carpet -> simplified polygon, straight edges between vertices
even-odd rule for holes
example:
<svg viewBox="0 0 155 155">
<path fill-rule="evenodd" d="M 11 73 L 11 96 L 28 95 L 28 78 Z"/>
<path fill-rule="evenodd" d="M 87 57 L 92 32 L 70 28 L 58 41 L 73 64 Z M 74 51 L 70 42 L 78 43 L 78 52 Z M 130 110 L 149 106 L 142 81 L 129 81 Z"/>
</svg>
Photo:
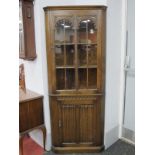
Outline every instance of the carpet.
<svg viewBox="0 0 155 155">
<path fill-rule="evenodd" d="M 23 140 L 23 155 L 43 155 L 44 151 L 44 149 L 33 140 L 32 139 L 31 137 L 27 136 L 25 136 Z"/>
</svg>

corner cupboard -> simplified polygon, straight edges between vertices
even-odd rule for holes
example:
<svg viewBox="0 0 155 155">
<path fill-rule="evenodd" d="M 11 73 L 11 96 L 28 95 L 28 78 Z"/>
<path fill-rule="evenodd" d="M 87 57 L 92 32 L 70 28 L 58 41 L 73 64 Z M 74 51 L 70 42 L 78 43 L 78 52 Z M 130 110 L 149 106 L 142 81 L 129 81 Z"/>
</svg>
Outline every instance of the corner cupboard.
<svg viewBox="0 0 155 155">
<path fill-rule="evenodd" d="M 98 152 L 105 147 L 103 142 L 104 136 L 104 101 L 105 79 L 105 50 L 106 8 L 105 6 L 71 6 L 67 7 L 44 7 L 46 24 L 46 39 L 48 71 L 48 82 L 51 118 L 52 134 L 52 148 L 54 152 L 61 153 L 84 152 Z"/>
</svg>

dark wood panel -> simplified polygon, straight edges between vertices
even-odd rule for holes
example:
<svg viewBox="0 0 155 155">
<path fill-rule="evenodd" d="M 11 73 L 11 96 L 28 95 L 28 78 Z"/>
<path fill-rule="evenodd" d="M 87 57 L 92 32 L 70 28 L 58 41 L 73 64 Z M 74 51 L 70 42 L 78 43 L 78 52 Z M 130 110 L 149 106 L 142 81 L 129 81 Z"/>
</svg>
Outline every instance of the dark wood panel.
<svg viewBox="0 0 155 155">
<path fill-rule="evenodd" d="M 28 118 L 29 118 L 28 111 L 28 106 L 27 102 L 22 102 L 24 103 L 20 103 L 19 106 L 19 131 L 21 132 L 25 131 L 29 129 L 29 125 L 27 117 Z"/>
<path fill-rule="evenodd" d="M 32 101 L 29 101 L 29 119 L 30 123 L 29 124 L 29 128 L 32 128 L 43 124 L 44 123 L 43 118 L 43 105 L 42 98 L 38 99 Z"/>
<path fill-rule="evenodd" d="M 20 48 L 19 53 L 19 57 L 24 59 L 31 60 L 35 59 L 36 57 L 35 39 L 34 20 L 34 13 L 33 4 L 33 0 L 19 0 L 20 2 L 20 8 L 22 8 L 22 17 L 23 29 L 23 33 L 19 36 L 21 36 L 19 44 Z"/>
</svg>

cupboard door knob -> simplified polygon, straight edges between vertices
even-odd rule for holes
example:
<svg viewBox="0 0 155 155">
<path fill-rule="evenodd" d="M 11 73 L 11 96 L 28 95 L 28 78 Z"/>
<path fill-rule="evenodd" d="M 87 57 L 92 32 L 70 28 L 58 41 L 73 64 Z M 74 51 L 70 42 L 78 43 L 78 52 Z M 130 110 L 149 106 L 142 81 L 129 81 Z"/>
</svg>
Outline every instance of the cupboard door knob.
<svg viewBox="0 0 155 155">
<path fill-rule="evenodd" d="M 61 120 L 59 120 L 59 128 L 61 128 Z"/>
</svg>

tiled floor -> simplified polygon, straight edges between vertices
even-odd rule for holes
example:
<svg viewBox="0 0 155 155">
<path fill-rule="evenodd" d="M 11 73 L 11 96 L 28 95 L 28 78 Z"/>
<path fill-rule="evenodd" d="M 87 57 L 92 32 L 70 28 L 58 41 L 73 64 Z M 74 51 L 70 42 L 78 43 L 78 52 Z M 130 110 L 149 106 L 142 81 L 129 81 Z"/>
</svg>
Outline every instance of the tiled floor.
<svg viewBox="0 0 155 155">
<path fill-rule="evenodd" d="M 121 140 L 118 140 L 118 141 L 105 151 L 104 151 L 100 153 L 85 153 L 81 154 L 81 153 L 79 154 L 75 153 L 69 154 L 72 155 L 135 155 L 135 149 L 134 145 L 129 144 Z M 56 154 L 52 152 L 45 152 L 44 155 L 59 155 L 61 154 Z M 62 154 L 65 155 L 69 155 L 67 154 Z"/>
</svg>

